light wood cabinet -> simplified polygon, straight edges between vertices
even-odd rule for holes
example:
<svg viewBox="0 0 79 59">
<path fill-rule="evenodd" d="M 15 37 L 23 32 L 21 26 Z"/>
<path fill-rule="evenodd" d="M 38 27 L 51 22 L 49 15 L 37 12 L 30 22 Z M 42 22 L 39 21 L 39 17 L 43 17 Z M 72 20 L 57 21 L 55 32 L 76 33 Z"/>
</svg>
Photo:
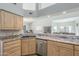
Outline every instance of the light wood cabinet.
<svg viewBox="0 0 79 59">
<path fill-rule="evenodd" d="M 73 45 L 64 43 L 51 41 L 48 41 L 48 47 L 47 52 L 49 53 L 46 53 L 50 56 L 73 56 Z"/>
<path fill-rule="evenodd" d="M 22 38 L 22 55 L 29 55 L 37 53 L 36 52 L 36 42 L 35 38 L 31 37 L 29 38 Z"/>
<path fill-rule="evenodd" d="M 23 17 L 12 13 L 6 11 L 0 10 L 0 30 L 21 30 L 23 27 Z"/>
<path fill-rule="evenodd" d="M 60 56 L 73 56 L 73 49 L 66 48 L 64 47 L 60 47 Z"/>
<path fill-rule="evenodd" d="M 28 49 L 29 45 L 28 44 L 28 38 L 25 39 L 25 37 L 22 41 L 22 55 L 28 55 L 29 54 Z"/>
<path fill-rule="evenodd" d="M 3 43 L 3 55 L 6 56 L 20 56 L 21 54 L 21 40 L 17 40 L 19 39 L 15 40 L 14 40 L 6 42 Z"/>
<path fill-rule="evenodd" d="M 76 56 L 79 56 L 79 46 L 77 45 L 75 45 L 74 49 L 75 47 L 74 52 L 75 57 Z"/>
<path fill-rule="evenodd" d="M 16 18 L 18 18 L 14 13 L 13 18 L 14 16 L 14 21 L 15 25 L 14 23 L 14 29 L 18 30 L 19 29 L 18 26 L 18 19 Z"/>
<path fill-rule="evenodd" d="M 79 50 L 75 50 L 75 55 L 74 53 L 75 56 L 79 56 Z"/>
<path fill-rule="evenodd" d="M 1 14 L 1 10 L 0 12 L 0 29 L 2 26 L 2 21 Z"/>
<path fill-rule="evenodd" d="M 48 41 L 47 48 L 48 48 L 47 51 L 47 55 L 50 56 L 58 56 L 59 54 L 59 47 L 55 44 L 56 43 L 52 41 Z"/>
<path fill-rule="evenodd" d="M 17 18 L 17 22 L 16 20 L 17 24 L 16 26 L 18 29 L 22 29 L 23 27 L 23 17 L 21 16 L 16 16 Z"/>
<path fill-rule="evenodd" d="M 11 19 L 9 18 L 11 18 L 9 13 L 8 12 L 4 12 L 4 17 L 5 15 L 4 19 L 1 20 L 4 20 L 4 29 L 10 29 L 11 23 L 10 24 Z"/>
<path fill-rule="evenodd" d="M 29 53 L 30 54 L 35 54 L 36 52 L 36 42 L 35 38 L 31 37 L 29 39 L 29 51 L 28 49 Z"/>
<path fill-rule="evenodd" d="M 0 28 L 1 30 L 5 28 L 5 23 L 4 25 L 5 21 L 5 12 L 4 11 L 0 11 L 0 13 L 1 17 L 0 15 L 1 19 L 0 18 L 1 22 L 0 21 L 1 27 Z"/>
<path fill-rule="evenodd" d="M 59 42 L 60 44 L 59 43 L 60 47 L 60 56 L 73 56 L 73 45 L 72 44 L 62 43 Z"/>
</svg>

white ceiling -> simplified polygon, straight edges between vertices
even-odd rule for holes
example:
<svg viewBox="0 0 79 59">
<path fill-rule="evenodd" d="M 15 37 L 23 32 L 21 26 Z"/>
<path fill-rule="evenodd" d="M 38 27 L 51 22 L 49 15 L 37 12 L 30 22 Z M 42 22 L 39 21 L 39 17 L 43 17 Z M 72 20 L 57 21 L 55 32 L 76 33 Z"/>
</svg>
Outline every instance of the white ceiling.
<svg viewBox="0 0 79 59">
<path fill-rule="evenodd" d="M 36 3 L 23 3 L 23 9 L 27 10 L 31 10 L 35 11 L 36 9 Z M 41 9 L 42 9 L 55 4 L 56 3 L 37 3 L 39 4 L 38 8 Z"/>
<path fill-rule="evenodd" d="M 43 9 L 52 5 L 57 4 L 55 3 L 39 3 L 39 9 Z"/>
<path fill-rule="evenodd" d="M 69 12 L 67 11 L 71 10 L 75 9 L 76 11 L 76 8 L 79 8 L 79 3 L 23 3 L 23 9 L 25 9 L 25 15 L 27 16 L 28 13 L 28 16 L 34 16 L 38 17 L 36 16 L 42 16 L 47 15 L 60 13 L 64 11 L 65 11 Z M 29 12 L 32 12 L 32 14 L 30 15 Z M 70 12 L 71 12 L 72 11 L 70 11 Z"/>
<path fill-rule="evenodd" d="M 34 3 L 23 3 L 23 9 L 28 10 L 36 10 L 36 4 Z"/>
</svg>

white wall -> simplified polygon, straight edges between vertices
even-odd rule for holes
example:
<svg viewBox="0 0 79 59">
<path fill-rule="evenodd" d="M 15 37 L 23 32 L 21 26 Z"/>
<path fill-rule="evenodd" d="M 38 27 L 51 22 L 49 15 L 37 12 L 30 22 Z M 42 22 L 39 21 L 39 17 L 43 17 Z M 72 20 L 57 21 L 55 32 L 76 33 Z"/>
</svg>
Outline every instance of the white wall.
<svg viewBox="0 0 79 59">
<path fill-rule="evenodd" d="M 32 25 L 32 30 L 33 28 L 34 33 L 43 33 L 43 30 L 44 26 L 51 26 L 51 21 L 52 23 L 51 18 L 48 18 L 48 16 L 42 16 L 44 17 L 40 17 L 34 18 L 35 20 Z"/>
<path fill-rule="evenodd" d="M 25 17 L 23 19 L 23 25 L 26 25 L 26 31 L 29 31 L 31 28 L 31 24 L 34 20 L 34 18 L 30 17 L 29 18 Z"/>
<path fill-rule="evenodd" d="M 48 15 L 45 16 L 42 16 L 42 17 L 37 17 L 37 18 L 34 18 L 35 21 L 33 22 L 32 27 L 33 30 L 35 33 L 43 33 L 43 28 L 44 28 L 44 26 L 52 26 L 53 27 L 55 25 L 53 22 L 54 20 L 60 21 L 60 23 L 58 24 L 59 26 L 58 27 L 61 25 L 63 25 L 63 26 L 72 26 L 72 30 L 71 30 L 72 33 L 74 33 L 75 31 L 76 35 L 79 35 L 79 26 L 76 26 L 77 23 L 78 23 L 78 25 L 79 25 L 79 21 L 78 21 L 79 20 L 79 17 L 78 16 L 76 17 L 76 15 L 78 15 L 79 13 L 76 13 L 74 12 L 73 14 L 72 13 L 68 13 L 64 15 L 64 14 L 60 14 L 60 15 L 58 15 L 58 16 L 56 15 L 56 16 L 51 15 L 48 17 Z M 65 19 L 65 20 L 69 20 L 64 22 L 63 21 Z M 69 16 L 73 16 L 69 18 Z M 53 30 L 52 31 L 53 32 Z M 65 16 L 66 16 L 66 17 Z M 68 17 L 67 17 L 68 16 Z M 62 23 L 61 22 L 62 22 Z M 54 24 L 54 25 L 53 25 Z M 60 30 L 59 31 L 60 31 Z"/>
<path fill-rule="evenodd" d="M 56 23 L 52 22 L 52 33 L 55 32 L 54 28 L 55 27 L 57 27 L 57 31 L 56 32 L 66 32 L 75 33 L 75 21 L 70 21 L 72 22 L 58 22 L 60 23 L 56 22 L 58 23 L 54 22 Z M 63 28 L 61 30 L 61 27 L 65 27 Z M 71 30 L 69 30 L 70 27 Z"/>
<path fill-rule="evenodd" d="M 26 25 L 27 21 L 28 23 L 32 23 L 32 29 L 34 32 L 35 33 L 43 33 L 43 30 L 44 26 L 52 26 L 53 28 L 53 22 L 52 21 L 56 20 L 60 21 L 60 19 L 62 23 L 63 19 L 70 20 L 69 23 L 65 23 L 63 22 L 64 25 L 62 26 L 74 26 L 77 28 L 75 28 L 73 27 L 72 32 L 76 32 L 77 35 L 79 35 L 79 26 L 77 27 L 76 26 L 77 25 L 73 23 L 75 22 L 70 22 L 71 20 L 76 20 L 75 23 L 77 23 L 79 24 L 79 20 L 78 22 L 79 19 L 79 11 L 75 11 L 75 10 L 71 12 L 71 10 L 69 10 L 69 12 L 68 10 L 66 14 L 62 14 L 62 12 L 61 12 L 57 14 L 53 14 L 48 17 L 48 15 L 39 17 L 31 18 L 32 17 L 28 18 L 24 18 L 25 22 L 26 26 L 27 24 Z M 78 17 L 78 18 L 74 18 L 74 17 Z M 58 24 L 63 25 L 61 23 Z M 69 19 L 70 18 L 72 19 Z"/>
</svg>

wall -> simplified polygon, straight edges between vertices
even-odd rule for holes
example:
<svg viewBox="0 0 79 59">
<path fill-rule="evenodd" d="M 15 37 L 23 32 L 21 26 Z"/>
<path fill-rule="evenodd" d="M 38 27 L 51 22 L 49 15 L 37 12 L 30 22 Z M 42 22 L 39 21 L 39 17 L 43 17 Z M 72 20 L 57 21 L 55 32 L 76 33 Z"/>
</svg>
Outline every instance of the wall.
<svg viewBox="0 0 79 59">
<path fill-rule="evenodd" d="M 32 18 L 35 20 L 32 25 L 32 29 L 33 29 L 34 33 L 43 33 L 44 31 L 43 31 L 44 26 L 52 26 L 53 27 L 53 24 L 55 25 L 53 22 L 55 20 L 62 22 L 65 19 L 65 20 L 69 20 L 67 22 L 63 22 L 63 26 L 73 26 L 72 31 L 71 32 L 73 32 L 73 33 L 76 32 L 76 35 L 79 35 L 79 26 L 76 26 L 77 23 L 78 23 L 78 25 L 79 25 L 79 21 L 78 21 L 79 20 L 79 17 L 78 16 L 79 16 L 79 11 L 69 12 L 70 13 L 62 14 L 62 13 L 56 15 L 56 14 L 54 15 L 52 14 L 52 15 L 41 16 L 41 17 Z M 62 25 L 62 23 L 59 23 L 60 25 Z M 52 32 L 54 31 L 52 30 Z M 70 11 L 70 10 L 69 11 Z M 61 21 L 60 20 L 61 20 Z M 68 22 L 68 23 L 67 23 Z"/>
<path fill-rule="evenodd" d="M 66 32 L 75 33 L 75 21 L 71 21 L 69 22 L 52 22 L 52 33 L 55 32 Z M 68 19 L 67 19 L 65 20 L 70 20 Z M 69 29 L 70 27 L 70 31 Z M 72 17 L 72 19 L 73 19 L 73 18 Z M 55 28 L 55 29 L 54 30 L 54 28 Z M 56 28 L 57 28 L 57 29 L 56 30 Z"/>
<path fill-rule="evenodd" d="M 45 26 L 51 26 L 51 20 L 52 22 L 51 18 L 48 18 L 48 16 L 44 16 L 40 17 L 34 18 L 35 21 L 33 21 L 32 28 L 35 34 L 36 33 L 43 33 L 44 32 L 43 29 Z"/>
<path fill-rule="evenodd" d="M 26 27 L 26 31 L 29 31 L 31 29 L 31 25 L 34 20 L 34 18 L 30 17 L 23 17 L 23 25 L 27 26 Z"/>
</svg>

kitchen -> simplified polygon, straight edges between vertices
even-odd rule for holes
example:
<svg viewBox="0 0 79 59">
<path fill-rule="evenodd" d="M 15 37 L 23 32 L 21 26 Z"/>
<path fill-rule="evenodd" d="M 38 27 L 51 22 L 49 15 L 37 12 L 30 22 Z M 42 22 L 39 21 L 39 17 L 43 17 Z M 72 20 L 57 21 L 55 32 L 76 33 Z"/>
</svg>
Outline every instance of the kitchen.
<svg viewBox="0 0 79 59">
<path fill-rule="evenodd" d="M 79 3 L 0 3 L 0 56 L 79 56 L 79 19 L 78 21 L 79 17 Z"/>
</svg>

